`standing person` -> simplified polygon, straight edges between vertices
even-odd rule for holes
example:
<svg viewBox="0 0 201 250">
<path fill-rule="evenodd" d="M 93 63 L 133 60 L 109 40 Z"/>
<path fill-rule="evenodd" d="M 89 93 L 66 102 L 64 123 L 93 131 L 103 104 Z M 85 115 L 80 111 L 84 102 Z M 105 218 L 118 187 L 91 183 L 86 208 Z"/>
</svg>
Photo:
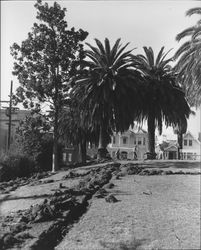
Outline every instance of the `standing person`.
<svg viewBox="0 0 201 250">
<path fill-rule="evenodd" d="M 160 148 L 159 153 L 159 159 L 162 160 L 163 158 L 163 152 Z"/>
<path fill-rule="evenodd" d="M 134 160 L 137 160 L 137 146 L 135 146 L 134 149 Z"/>
<path fill-rule="evenodd" d="M 120 150 L 118 149 L 116 153 L 116 157 L 119 161 L 120 157 Z"/>
</svg>

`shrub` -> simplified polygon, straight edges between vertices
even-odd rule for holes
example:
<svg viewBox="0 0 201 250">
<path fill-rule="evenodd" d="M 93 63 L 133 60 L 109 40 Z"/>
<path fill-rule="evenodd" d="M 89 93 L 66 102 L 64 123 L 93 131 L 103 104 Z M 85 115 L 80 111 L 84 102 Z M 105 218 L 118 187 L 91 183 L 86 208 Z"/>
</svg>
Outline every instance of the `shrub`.
<svg viewBox="0 0 201 250">
<path fill-rule="evenodd" d="M 33 161 L 29 158 L 23 155 L 13 154 L 8 154 L 0 158 L 0 181 L 8 181 L 12 179 L 14 179 L 18 177 L 26 177 L 30 176 L 31 173 L 35 172 L 35 165 Z"/>
<path fill-rule="evenodd" d="M 41 150 L 36 159 L 36 164 L 38 168 L 39 171 L 50 171 L 52 168 L 52 164 L 53 146 L 53 141 L 52 137 L 48 135 L 44 135 L 41 142 Z M 58 146 L 58 152 L 59 164 L 61 167 L 62 163 L 62 146 L 60 143 Z"/>
</svg>

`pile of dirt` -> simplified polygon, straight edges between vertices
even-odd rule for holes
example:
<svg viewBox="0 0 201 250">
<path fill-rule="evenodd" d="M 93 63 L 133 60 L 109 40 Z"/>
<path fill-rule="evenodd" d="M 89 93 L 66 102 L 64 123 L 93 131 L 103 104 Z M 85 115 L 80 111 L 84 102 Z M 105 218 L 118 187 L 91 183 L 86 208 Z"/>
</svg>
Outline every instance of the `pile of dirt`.
<svg viewBox="0 0 201 250">
<path fill-rule="evenodd" d="M 67 179 L 71 178 L 69 179 L 81 177 L 88 175 L 90 172 L 91 171 L 76 172 L 75 170 L 71 170 L 67 172 L 69 173 L 62 177 L 63 180 Z"/>
<path fill-rule="evenodd" d="M 114 184 L 109 182 L 112 178 L 117 179 L 127 175 L 159 175 L 182 174 L 200 174 L 200 172 L 192 172 L 164 170 L 151 168 L 147 169 L 137 164 L 131 163 L 126 164 L 114 163 L 104 165 L 85 171 L 69 171 L 67 175 L 63 177 L 62 182 L 52 195 L 49 196 L 40 203 L 30 207 L 29 209 L 14 213 L 4 218 L 0 218 L 0 224 L 1 228 L 0 233 L 0 249 L 7 249 L 13 246 L 23 249 L 27 249 L 27 246 L 32 249 L 52 249 L 62 238 L 67 232 L 69 225 L 71 225 L 81 217 L 86 211 L 89 204 L 89 201 L 92 197 L 97 198 L 105 198 L 105 202 L 116 202 L 118 201 L 113 194 L 109 194 L 108 189 L 114 188 Z M 50 179 L 44 180 L 41 179 L 48 176 L 51 174 L 46 173 L 44 174 L 38 174 L 29 179 L 23 178 L 5 183 L 1 183 L 1 189 L 6 190 L 11 187 L 16 189 L 19 186 L 27 184 L 32 185 L 36 185 L 39 183 L 50 183 L 54 181 Z M 64 180 L 81 178 L 78 184 L 70 188 L 66 187 Z"/>
<path fill-rule="evenodd" d="M 44 178 L 52 175 L 52 173 L 48 172 L 42 172 L 40 173 L 36 173 L 31 176 L 32 177 L 27 177 L 17 178 L 13 180 L 11 180 L 7 182 L 0 182 L 0 193 L 2 194 L 6 194 L 17 189 L 18 187 L 26 185 L 32 185 L 41 183 L 43 182 L 39 179 L 43 179 Z"/>
<path fill-rule="evenodd" d="M 147 168 L 144 166 L 139 164 L 129 163 L 127 164 L 122 164 L 117 171 L 112 174 L 115 175 L 115 178 L 118 179 L 124 176 L 129 175 L 144 175 L 148 176 L 155 175 L 173 175 L 177 174 L 181 175 L 189 174 L 187 175 L 201 174 L 201 172 L 193 171 L 177 170 L 179 171 L 165 170 L 154 168 Z"/>
<path fill-rule="evenodd" d="M 88 172 L 79 183 L 79 184 L 71 188 L 65 188 L 65 186 L 60 186 L 50 198 L 46 198 L 39 204 L 32 206 L 26 210 L 18 212 L 5 218 L 5 220 L 1 221 L 1 225 L 7 224 L 0 236 L 0 249 L 6 249 L 15 246 L 23 248 L 25 243 L 27 245 L 30 240 L 34 237 L 36 237 L 32 245 L 32 249 L 39 249 L 42 245 L 44 250 L 56 243 L 58 239 L 54 238 L 54 243 L 52 237 L 53 232 L 57 232 L 56 236 L 62 235 L 61 231 L 69 224 L 78 219 L 87 208 L 88 206 L 88 200 L 104 185 L 108 183 L 112 177 L 112 173 L 113 165 L 108 165 L 106 167 L 94 169 Z M 53 223 L 47 225 L 40 235 L 34 236 L 29 232 L 33 232 L 34 225 L 52 221 Z M 76 177 L 80 177 L 79 173 Z M 44 245 L 45 241 L 48 245 Z M 17 226 L 18 230 L 15 230 Z M 21 236 L 17 235 L 20 233 Z"/>
</svg>

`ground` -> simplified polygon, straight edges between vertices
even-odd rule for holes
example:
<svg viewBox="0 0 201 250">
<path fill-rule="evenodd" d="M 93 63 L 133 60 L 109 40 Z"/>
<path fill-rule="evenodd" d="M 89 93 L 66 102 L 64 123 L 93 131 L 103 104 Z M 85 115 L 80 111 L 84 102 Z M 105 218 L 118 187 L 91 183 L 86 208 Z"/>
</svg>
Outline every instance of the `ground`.
<svg viewBox="0 0 201 250">
<path fill-rule="evenodd" d="M 121 180 L 114 180 L 115 187 L 111 191 L 120 202 L 114 203 L 106 203 L 104 199 L 93 199 L 89 210 L 67 235 L 56 249 L 61 250 L 67 249 L 72 250 L 77 249 L 81 250 L 94 249 L 98 250 L 103 249 L 118 249 L 120 242 L 128 246 L 132 246 L 139 243 L 142 249 L 200 249 L 200 176 L 197 175 L 193 176 L 178 175 L 170 176 L 132 176 L 123 177 Z"/>
<path fill-rule="evenodd" d="M 115 186 L 111 189 L 105 187 L 107 192 L 113 194 L 119 202 L 111 203 L 106 202 L 105 198 L 97 198 L 93 196 L 87 209 L 80 219 L 76 221 L 66 235 L 56 247 L 56 250 L 106 250 L 136 250 L 177 249 L 194 250 L 200 249 L 200 163 L 196 162 L 168 161 L 147 161 L 145 162 L 133 162 L 136 167 L 150 169 L 163 170 L 163 174 L 145 175 L 123 175 L 118 178 L 114 174 L 110 181 Z M 74 178 L 62 179 L 69 171 L 61 171 L 44 179 L 39 183 L 35 183 L 23 186 L 7 194 L 0 194 L 0 215 L 1 221 L 6 216 L 11 214 L 19 210 L 27 209 L 32 205 L 39 203 L 54 192 L 61 184 L 67 187 L 72 187 L 78 184 L 82 177 Z M 74 170 L 80 173 L 106 165 L 106 164 L 96 166 L 84 167 Z M 166 174 L 170 170 L 178 174 Z M 120 162 L 123 166 L 129 162 Z"/>
</svg>

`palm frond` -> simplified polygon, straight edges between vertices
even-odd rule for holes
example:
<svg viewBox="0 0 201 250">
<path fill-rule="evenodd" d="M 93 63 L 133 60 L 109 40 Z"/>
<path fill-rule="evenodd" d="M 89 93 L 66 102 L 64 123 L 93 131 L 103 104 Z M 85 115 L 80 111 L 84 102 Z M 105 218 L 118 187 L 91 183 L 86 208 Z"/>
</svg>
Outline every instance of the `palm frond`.
<svg viewBox="0 0 201 250">
<path fill-rule="evenodd" d="M 90 47 L 90 48 L 94 53 L 100 57 L 101 56 L 101 52 L 95 47 L 88 43 L 85 44 L 89 47 Z"/>
<path fill-rule="evenodd" d="M 196 14 L 201 14 L 201 8 L 200 7 L 197 7 L 189 9 L 186 13 L 187 16 L 190 16 Z"/>
<path fill-rule="evenodd" d="M 127 44 L 120 48 L 119 47 L 119 52 L 118 50 L 115 56 L 114 55 L 113 63 L 115 64 L 118 59 L 118 58 L 129 44 L 128 42 Z"/>
<path fill-rule="evenodd" d="M 185 52 L 191 48 L 192 44 L 192 42 L 191 41 L 187 41 L 187 43 L 186 41 L 183 45 L 182 44 L 176 52 L 174 56 L 174 59 L 176 59 L 180 57 L 180 55 L 181 55 Z"/>
<path fill-rule="evenodd" d="M 169 63 L 173 61 L 173 58 L 169 58 L 169 59 L 161 61 L 159 65 L 158 66 L 159 69 L 162 69 L 167 72 L 167 70 L 168 72 L 170 68 L 171 68 L 169 64 Z"/>
<path fill-rule="evenodd" d="M 148 63 L 150 66 L 154 66 L 154 58 L 153 51 L 151 47 L 147 48 L 145 45 L 143 48 L 145 52 L 148 62 Z"/>
<path fill-rule="evenodd" d="M 200 26 L 196 28 L 194 34 L 192 35 L 192 39 L 193 41 L 197 39 L 201 39 L 201 24 Z"/>
<path fill-rule="evenodd" d="M 184 30 L 176 36 L 176 40 L 179 41 L 185 37 L 187 36 L 191 36 L 194 32 L 195 28 L 193 25 L 192 27 L 190 27 Z"/>
<path fill-rule="evenodd" d="M 110 48 L 110 43 L 108 38 L 105 38 L 105 51 L 108 56 L 109 59 L 111 53 Z"/>
<path fill-rule="evenodd" d="M 95 38 L 95 41 L 99 49 L 101 54 L 105 55 L 105 52 L 106 54 L 103 44 L 99 41 L 101 40 L 99 40 Z"/>
<path fill-rule="evenodd" d="M 121 39 L 119 39 L 121 38 L 117 39 L 111 51 L 111 60 L 114 61 L 114 57 L 116 54 L 121 45 L 120 44 Z"/>
<path fill-rule="evenodd" d="M 163 61 L 173 48 L 170 49 L 165 53 L 161 59 L 161 61 Z"/>
<path fill-rule="evenodd" d="M 156 59 L 155 65 L 158 65 L 161 60 L 163 53 L 165 47 L 163 46 L 160 50 Z"/>
</svg>

